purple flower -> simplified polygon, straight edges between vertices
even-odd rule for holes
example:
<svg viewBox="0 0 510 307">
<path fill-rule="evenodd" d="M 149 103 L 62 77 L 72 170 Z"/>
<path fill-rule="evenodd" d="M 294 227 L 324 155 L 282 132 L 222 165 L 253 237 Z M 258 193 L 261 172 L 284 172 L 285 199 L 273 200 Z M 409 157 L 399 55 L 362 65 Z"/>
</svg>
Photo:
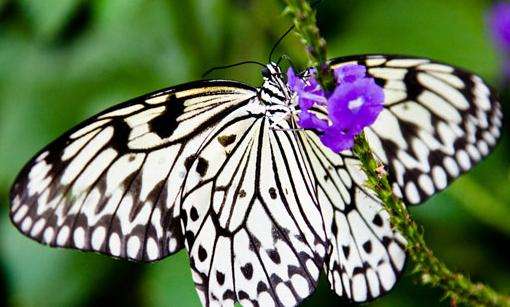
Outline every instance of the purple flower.
<svg viewBox="0 0 510 307">
<path fill-rule="evenodd" d="M 289 88 L 293 91 L 297 93 L 298 103 L 302 110 L 308 110 L 316 103 L 322 104 L 326 104 L 327 100 L 324 96 L 324 92 L 319 84 L 315 78 L 310 78 L 306 81 L 298 76 L 296 76 L 292 68 L 289 68 L 287 74 Z M 313 74 L 313 71 L 309 72 Z"/>
<path fill-rule="evenodd" d="M 298 124 L 301 128 L 306 129 L 315 129 L 321 131 L 325 131 L 329 126 L 327 120 L 324 120 L 320 119 L 314 114 L 307 110 L 302 110 L 298 121 Z"/>
<path fill-rule="evenodd" d="M 310 78 L 306 81 L 298 76 L 296 76 L 292 68 L 289 68 L 287 72 L 287 77 L 289 88 L 297 94 L 298 102 L 301 110 L 301 114 L 298 122 L 299 126 L 305 129 L 325 129 L 328 125 L 327 121 L 319 119 L 315 114 L 308 111 L 315 104 L 326 105 L 327 101 L 320 85 L 315 78 Z"/>
<path fill-rule="evenodd" d="M 366 73 L 366 69 L 365 66 L 359 65 L 344 65 L 334 70 L 334 74 L 337 81 L 338 82 L 349 82 L 351 83 L 357 80 L 357 79 L 364 78 Z"/>
<path fill-rule="evenodd" d="M 488 17 L 488 21 L 492 36 L 494 40 L 496 45 L 502 52 L 504 57 L 503 62 L 502 70 L 504 75 L 510 78 L 510 58 L 508 54 L 510 53 L 510 3 L 501 2 L 493 6 L 489 13 Z"/>
<path fill-rule="evenodd" d="M 291 68 L 288 72 L 288 80 L 289 88 L 296 93 L 301 112 L 299 118 L 298 124 L 301 128 L 319 131 L 321 142 L 333 151 L 338 152 L 352 148 L 355 136 L 361 132 L 363 128 L 374 123 L 377 117 L 383 108 L 384 96 L 382 88 L 375 83 L 374 79 L 366 76 L 366 68 L 361 65 L 350 64 L 335 69 L 334 73 L 337 85 L 335 89 L 330 95 L 326 95 L 314 77 L 315 72 L 311 71 L 309 77 L 305 80 L 295 75 Z M 312 108 L 315 104 L 325 106 L 329 120 L 319 119 Z"/>
<path fill-rule="evenodd" d="M 510 51 L 510 3 L 501 2 L 493 6 L 489 14 L 489 25 L 494 39 L 498 47 L 505 51 Z"/>
<path fill-rule="evenodd" d="M 335 90 L 329 99 L 328 108 L 328 113 L 334 126 L 338 126 L 344 129 L 353 129 L 359 132 L 365 127 L 373 124 L 378 115 L 382 110 L 384 97 L 382 89 L 378 86 L 372 78 L 362 78 L 350 83 L 345 83 L 337 86 Z"/>
</svg>

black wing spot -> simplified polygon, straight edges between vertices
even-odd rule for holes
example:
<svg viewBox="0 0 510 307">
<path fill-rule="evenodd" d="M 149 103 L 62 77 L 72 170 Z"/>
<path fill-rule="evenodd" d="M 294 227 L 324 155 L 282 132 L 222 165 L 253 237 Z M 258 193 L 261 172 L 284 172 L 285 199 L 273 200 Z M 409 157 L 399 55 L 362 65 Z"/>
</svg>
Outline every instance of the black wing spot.
<svg viewBox="0 0 510 307">
<path fill-rule="evenodd" d="M 382 242 L 383 246 L 387 248 L 393 240 L 390 238 L 386 236 L 385 235 L 382 239 Z"/>
<path fill-rule="evenodd" d="M 180 215 L 182 220 L 185 226 L 187 223 L 187 215 L 185 211 L 183 210 L 181 210 Z"/>
<path fill-rule="evenodd" d="M 372 245 L 371 241 L 366 241 L 363 245 L 363 249 L 366 251 L 364 252 L 371 253 L 372 249 Z"/>
<path fill-rule="evenodd" d="M 247 263 L 247 264 L 241 267 L 241 270 L 244 276 L 247 280 L 251 280 L 251 279 L 253 275 L 253 267 L 251 263 Z"/>
<path fill-rule="evenodd" d="M 416 136 L 418 135 L 419 127 L 414 123 L 401 119 L 400 121 L 399 119 L 400 128 L 404 137 L 409 144 L 411 144 L 412 137 Z"/>
<path fill-rule="evenodd" d="M 259 282 L 257 285 L 257 293 L 259 293 L 260 295 L 260 293 L 268 291 L 268 287 L 267 286 L 264 282 L 260 281 Z"/>
<path fill-rule="evenodd" d="M 197 167 L 196 165 L 196 170 L 201 177 L 204 177 L 207 171 L 209 164 L 207 160 L 201 157 L 199 157 L 198 160 Z"/>
<path fill-rule="evenodd" d="M 174 94 L 170 94 L 167 101 L 165 109 L 161 114 L 151 120 L 148 124 L 151 131 L 155 133 L 162 138 L 168 138 L 173 132 L 177 127 L 178 123 L 177 118 L 184 113 L 184 105 L 178 101 Z"/>
<path fill-rule="evenodd" d="M 376 214 L 373 219 L 372 222 L 374 224 L 379 227 L 383 226 L 383 221 L 380 215 L 378 214 Z"/>
<path fill-rule="evenodd" d="M 268 191 L 270 196 L 272 199 L 276 199 L 277 197 L 276 189 L 274 187 L 270 187 Z"/>
<path fill-rule="evenodd" d="M 199 216 L 196 208 L 194 207 L 192 207 L 190 211 L 190 217 L 193 222 L 196 222 L 194 221 L 198 220 Z"/>
<path fill-rule="evenodd" d="M 350 246 L 342 246 L 343 254 L 344 254 L 346 259 L 350 258 L 349 257 L 350 251 Z"/>
<path fill-rule="evenodd" d="M 220 144 L 224 147 L 226 147 L 230 145 L 235 142 L 236 138 L 236 135 L 232 135 L 227 135 L 219 136 L 217 139 Z"/>
<path fill-rule="evenodd" d="M 225 281 L 225 274 L 221 273 L 223 272 L 216 271 L 216 278 L 219 285 L 223 285 Z"/>
<path fill-rule="evenodd" d="M 223 299 L 225 300 L 229 299 L 234 300 L 236 299 L 236 295 L 235 294 L 232 290 L 229 289 L 225 291 L 223 295 Z"/>
<path fill-rule="evenodd" d="M 239 196 L 240 198 L 244 198 L 246 195 L 246 191 L 243 189 L 242 188 L 239 192 Z"/>
<path fill-rule="evenodd" d="M 463 138 L 457 138 L 454 143 L 454 147 L 456 151 L 459 150 L 463 149 L 467 147 L 468 143 L 467 139 Z"/>
<path fill-rule="evenodd" d="M 362 267 L 356 267 L 355 269 L 354 267 L 353 274 L 353 275 L 362 274 L 363 274 L 367 271 Z"/>
<path fill-rule="evenodd" d="M 200 244 L 198 252 L 198 257 L 201 262 L 204 262 L 202 261 L 206 260 L 207 256 L 207 252 Z"/>
<path fill-rule="evenodd" d="M 268 255 L 271 260 L 276 264 L 280 264 L 281 263 L 281 259 L 279 254 L 277 250 L 275 249 L 270 249 L 272 250 L 267 250 Z"/>
<path fill-rule="evenodd" d="M 245 292 L 241 290 L 242 291 L 238 291 L 238 296 L 239 300 L 249 299 L 249 295 Z"/>
</svg>

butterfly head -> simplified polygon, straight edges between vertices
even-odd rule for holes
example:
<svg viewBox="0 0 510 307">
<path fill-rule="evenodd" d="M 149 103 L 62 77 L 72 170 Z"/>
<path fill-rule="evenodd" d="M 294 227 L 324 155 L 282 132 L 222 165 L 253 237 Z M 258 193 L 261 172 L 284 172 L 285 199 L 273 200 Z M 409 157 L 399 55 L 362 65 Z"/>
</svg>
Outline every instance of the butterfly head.
<svg viewBox="0 0 510 307">
<path fill-rule="evenodd" d="M 286 76 L 278 65 L 272 62 L 268 64 L 263 68 L 261 72 L 264 82 L 261 87 L 260 93 L 262 102 L 269 105 L 288 105 L 291 97 L 289 89 L 286 83 Z"/>
<path fill-rule="evenodd" d="M 273 78 L 276 77 L 280 77 L 283 75 L 281 70 L 279 66 L 273 62 L 272 62 L 268 64 L 260 71 L 264 80 L 268 80 Z"/>
</svg>

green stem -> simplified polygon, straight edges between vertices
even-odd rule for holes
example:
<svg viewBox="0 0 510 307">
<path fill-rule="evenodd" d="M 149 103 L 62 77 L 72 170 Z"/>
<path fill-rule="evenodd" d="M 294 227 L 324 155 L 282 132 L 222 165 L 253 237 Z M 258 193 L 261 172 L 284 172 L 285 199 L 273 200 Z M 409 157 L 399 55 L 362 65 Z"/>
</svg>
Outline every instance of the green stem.
<svg viewBox="0 0 510 307">
<path fill-rule="evenodd" d="M 324 89 L 332 91 L 335 87 L 335 83 L 333 74 L 327 63 L 327 52 L 326 41 L 321 36 L 318 28 L 316 24 L 316 14 L 307 1 L 293 0 L 286 0 L 287 4 L 288 4 L 285 12 L 293 17 L 295 29 L 296 33 L 300 36 L 301 40 L 306 47 L 309 57 L 311 66 L 315 66 L 318 72 L 318 80 Z"/>
<path fill-rule="evenodd" d="M 407 241 L 406 248 L 414 268 L 413 272 L 419 275 L 420 284 L 441 288 L 444 292 L 445 296 L 451 298 L 452 304 L 461 303 L 469 305 L 492 306 L 510 306 L 510 297 L 499 294 L 491 288 L 481 283 L 474 283 L 467 277 L 459 273 L 453 272 L 433 254 L 432 250 L 426 244 L 422 231 L 418 225 L 412 218 L 403 202 L 394 195 L 386 174 L 380 171 L 380 164 L 375 158 L 363 133 L 356 137 L 353 152 L 360 160 L 361 166 L 367 177 L 366 185 L 376 194 L 389 214 L 391 223 L 396 230 L 403 235 Z M 326 41 L 321 37 L 316 21 L 316 14 L 307 1 L 303 0 L 284 0 L 287 4 L 286 13 L 293 18 L 296 30 L 306 48 L 311 64 L 317 68 L 318 74 L 317 79 L 325 89 L 330 90 L 334 89 L 335 84 L 332 72 L 328 65 Z"/>
</svg>

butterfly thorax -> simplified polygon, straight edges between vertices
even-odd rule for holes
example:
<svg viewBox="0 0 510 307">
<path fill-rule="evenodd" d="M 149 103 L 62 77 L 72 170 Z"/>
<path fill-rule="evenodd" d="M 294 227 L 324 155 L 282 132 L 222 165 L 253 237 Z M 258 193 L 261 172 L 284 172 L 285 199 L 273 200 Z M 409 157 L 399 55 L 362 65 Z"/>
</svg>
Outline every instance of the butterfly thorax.
<svg viewBox="0 0 510 307">
<path fill-rule="evenodd" d="M 262 73 L 264 81 L 260 89 L 260 100 L 266 105 L 283 105 L 288 106 L 291 102 L 292 94 L 287 85 L 285 80 L 284 75 L 279 67 L 275 63 L 271 63 L 266 65 L 266 69 L 264 69 Z"/>
<path fill-rule="evenodd" d="M 290 119 L 291 115 L 295 113 L 295 95 L 289 88 L 285 79 L 285 75 L 275 63 L 268 63 L 262 73 L 264 82 L 260 88 L 259 95 L 259 99 L 265 107 L 265 111 L 271 123 L 275 127 L 283 121 Z"/>
</svg>

